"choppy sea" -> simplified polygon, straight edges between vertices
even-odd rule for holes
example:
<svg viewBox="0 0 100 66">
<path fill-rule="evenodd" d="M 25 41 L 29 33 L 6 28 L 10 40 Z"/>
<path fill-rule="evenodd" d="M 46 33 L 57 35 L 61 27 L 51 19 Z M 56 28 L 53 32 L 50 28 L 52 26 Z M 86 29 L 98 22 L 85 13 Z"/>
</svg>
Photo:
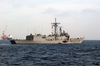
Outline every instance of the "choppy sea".
<svg viewBox="0 0 100 66">
<path fill-rule="evenodd" d="M 11 44 L 9 40 L 0 40 L 0 66 L 100 66 L 100 40 L 84 40 L 82 44 L 53 44 L 55 45 L 51 44 Z"/>
</svg>

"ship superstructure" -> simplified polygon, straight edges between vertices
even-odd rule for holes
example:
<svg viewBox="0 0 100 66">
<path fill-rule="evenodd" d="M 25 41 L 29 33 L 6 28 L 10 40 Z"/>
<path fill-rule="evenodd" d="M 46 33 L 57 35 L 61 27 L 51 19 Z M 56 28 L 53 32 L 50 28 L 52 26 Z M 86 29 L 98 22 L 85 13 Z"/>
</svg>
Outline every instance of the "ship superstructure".
<svg viewBox="0 0 100 66">
<path fill-rule="evenodd" d="M 54 28 L 54 35 L 52 31 L 52 34 L 47 36 L 45 35 L 38 34 L 34 35 L 30 34 L 31 35 L 27 35 L 25 40 L 11 40 L 10 42 L 13 44 L 67 44 L 78 43 L 82 43 L 82 42 L 84 38 L 85 37 L 79 38 L 74 38 L 76 39 L 70 38 L 70 35 L 63 30 L 63 32 L 61 27 L 60 26 L 59 31 L 59 35 L 58 33 L 57 29 L 58 31 L 58 24 L 61 24 L 56 22 L 56 18 L 55 17 L 55 22 L 53 23 L 51 23 Z"/>
</svg>

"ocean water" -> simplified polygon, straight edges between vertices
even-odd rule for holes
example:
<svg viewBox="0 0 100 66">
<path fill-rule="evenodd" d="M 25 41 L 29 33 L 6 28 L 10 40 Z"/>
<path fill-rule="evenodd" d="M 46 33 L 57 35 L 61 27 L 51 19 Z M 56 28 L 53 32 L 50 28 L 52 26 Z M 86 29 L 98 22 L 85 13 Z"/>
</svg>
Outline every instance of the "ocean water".
<svg viewBox="0 0 100 66">
<path fill-rule="evenodd" d="M 100 66 L 100 40 L 84 40 L 82 44 L 53 44 L 55 45 L 51 44 L 11 44 L 10 41 L 6 40 L 0 40 L 0 66 Z"/>
</svg>

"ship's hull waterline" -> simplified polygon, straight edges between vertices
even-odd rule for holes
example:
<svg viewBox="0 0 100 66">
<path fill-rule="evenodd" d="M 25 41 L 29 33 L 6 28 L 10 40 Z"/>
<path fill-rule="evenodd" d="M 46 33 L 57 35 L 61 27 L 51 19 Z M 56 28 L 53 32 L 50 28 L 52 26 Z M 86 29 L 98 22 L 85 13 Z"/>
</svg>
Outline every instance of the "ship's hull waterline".
<svg viewBox="0 0 100 66">
<path fill-rule="evenodd" d="M 9 41 L 13 44 L 69 44 L 82 43 L 83 39 L 84 41 L 84 36 L 83 38 L 80 38 L 70 39 L 70 41 L 65 42 L 57 40 L 55 41 L 40 41 L 28 40 L 11 40 Z"/>
</svg>

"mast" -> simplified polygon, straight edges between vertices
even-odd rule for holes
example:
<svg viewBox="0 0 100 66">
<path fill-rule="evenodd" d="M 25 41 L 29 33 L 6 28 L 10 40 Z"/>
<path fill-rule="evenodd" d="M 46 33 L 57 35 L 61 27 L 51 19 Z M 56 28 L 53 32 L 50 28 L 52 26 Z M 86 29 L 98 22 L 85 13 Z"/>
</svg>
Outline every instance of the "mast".
<svg viewBox="0 0 100 66">
<path fill-rule="evenodd" d="M 61 24 L 56 22 L 56 17 L 55 19 L 55 23 L 51 23 L 52 25 L 53 27 L 54 25 L 54 31 L 55 39 L 56 41 L 57 34 L 57 30 L 58 24 Z"/>
</svg>

